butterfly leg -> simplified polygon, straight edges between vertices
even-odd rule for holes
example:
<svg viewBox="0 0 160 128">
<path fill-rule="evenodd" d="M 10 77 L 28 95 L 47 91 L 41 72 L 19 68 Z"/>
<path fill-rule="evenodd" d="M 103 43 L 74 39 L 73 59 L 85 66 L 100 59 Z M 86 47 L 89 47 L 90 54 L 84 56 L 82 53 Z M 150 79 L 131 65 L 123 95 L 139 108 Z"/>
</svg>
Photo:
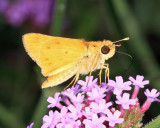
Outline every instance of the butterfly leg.
<svg viewBox="0 0 160 128">
<path fill-rule="evenodd" d="M 109 64 L 104 64 L 105 72 L 105 85 L 106 83 L 106 76 L 109 81 Z"/>
<path fill-rule="evenodd" d="M 78 79 L 76 78 L 79 78 L 79 73 L 77 73 L 73 79 L 64 89 L 65 91 L 74 81 L 74 85 L 76 83 Z M 76 82 L 75 83 L 75 81 L 76 81 Z"/>
<path fill-rule="evenodd" d="M 92 64 L 91 67 L 88 80 L 87 82 L 87 86 L 88 85 L 90 78 L 92 74 L 92 72 L 96 65 L 98 61 L 100 55 L 98 54 L 97 54 L 94 59 Z"/>
<path fill-rule="evenodd" d="M 75 85 L 79 78 L 80 72 L 83 65 L 81 64 L 79 69 L 77 73 L 73 79 L 64 89 L 65 90 L 74 82 L 73 86 L 74 85 Z"/>
<path fill-rule="evenodd" d="M 92 72 L 91 70 L 89 76 L 86 86 L 87 85 L 88 85 Z"/>
<path fill-rule="evenodd" d="M 78 74 L 73 84 L 73 86 L 76 84 L 79 78 L 79 74 Z"/>
<path fill-rule="evenodd" d="M 103 66 L 102 68 L 101 66 L 100 71 L 98 75 L 99 75 L 99 82 L 101 86 L 101 78 Z"/>
</svg>

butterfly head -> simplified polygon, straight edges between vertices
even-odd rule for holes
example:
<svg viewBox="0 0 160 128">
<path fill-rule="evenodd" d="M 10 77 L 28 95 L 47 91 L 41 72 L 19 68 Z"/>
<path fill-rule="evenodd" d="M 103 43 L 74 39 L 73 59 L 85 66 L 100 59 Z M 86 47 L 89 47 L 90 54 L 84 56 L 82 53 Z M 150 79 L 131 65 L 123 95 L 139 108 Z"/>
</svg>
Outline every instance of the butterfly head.
<svg viewBox="0 0 160 128">
<path fill-rule="evenodd" d="M 104 40 L 101 46 L 101 53 L 104 59 L 106 60 L 112 57 L 115 53 L 115 51 L 116 47 L 120 47 L 122 45 L 120 44 L 115 44 L 115 43 L 126 40 L 129 40 L 129 37 L 123 39 L 113 42 L 112 42 L 108 40 Z"/>
</svg>

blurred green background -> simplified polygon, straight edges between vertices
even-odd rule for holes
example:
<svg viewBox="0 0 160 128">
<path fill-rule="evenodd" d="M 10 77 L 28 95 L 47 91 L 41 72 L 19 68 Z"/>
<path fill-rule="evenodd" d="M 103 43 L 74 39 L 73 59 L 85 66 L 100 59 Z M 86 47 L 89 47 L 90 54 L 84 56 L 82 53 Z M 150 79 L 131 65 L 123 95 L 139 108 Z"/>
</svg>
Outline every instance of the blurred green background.
<svg viewBox="0 0 160 128">
<path fill-rule="evenodd" d="M 149 88 L 156 88 L 160 91 L 160 7 L 160 0 L 115 0 L 39 0 L 0 0 L 0 88 L 0 128 L 19 128 L 26 127 L 30 122 L 35 122 L 34 127 L 40 127 L 43 115 L 47 113 L 47 104 L 46 100 L 49 95 L 53 95 L 57 91 L 61 91 L 65 87 L 61 86 L 41 90 L 41 84 L 44 79 L 37 64 L 32 61 L 25 51 L 22 42 L 22 34 L 33 32 L 46 34 L 54 36 L 61 36 L 71 38 L 78 38 L 90 41 L 104 40 L 105 39 L 115 41 L 125 37 L 130 37 L 130 40 L 125 42 L 121 42 L 122 46 L 117 48 L 117 50 L 128 54 L 132 56 L 132 59 L 125 55 L 117 53 L 114 57 L 107 61 L 110 65 L 110 78 L 112 79 L 121 74 L 126 81 L 129 76 L 144 75 L 146 79 L 150 80 Z M 160 103 L 152 103 L 151 109 L 147 111 L 143 119 L 143 123 L 150 121 L 160 113 Z M 144 89 L 140 89 L 139 98 L 142 104 L 146 99 L 143 93 Z M 97 72 L 93 74 L 97 78 Z M 68 85 L 66 81 L 63 85 Z M 84 79 L 83 75 L 80 79 Z"/>
</svg>

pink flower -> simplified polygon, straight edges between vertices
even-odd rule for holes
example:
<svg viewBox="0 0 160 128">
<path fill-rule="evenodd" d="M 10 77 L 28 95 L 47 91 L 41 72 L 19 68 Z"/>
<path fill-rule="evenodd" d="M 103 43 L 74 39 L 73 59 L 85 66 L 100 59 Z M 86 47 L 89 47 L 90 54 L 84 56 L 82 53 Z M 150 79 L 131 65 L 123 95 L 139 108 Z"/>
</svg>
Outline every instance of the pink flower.
<svg viewBox="0 0 160 128">
<path fill-rule="evenodd" d="M 69 98 L 71 99 L 72 103 L 76 104 L 84 102 L 84 94 L 83 96 L 80 92 L 77 96 L 75 95 L 70 95 Z"/>
<path fill-rule="evenodd" d="M 117 124 L 118 123 L 119 124 L 123 123 L 124 119 L 123 118 L 119 118 L 121 114 L 121 112 L 117 110 L 114 112 L 114 114 L 112 114 L 112 112 L 109 110 L 108 109 L 107 116 L 109 117 L 106 117 L 106 121 L 110 122 L 109 123 L 109 126 L 114 127 L 116 123 Z"/>
<path fill-rule="evenodd" d="M 102 113 L 106 114 L 109 107 L 113 105 L 112 104 L 111 102 L 105 103 L 107 102 L 103 99 L 98 102 L 100 103 L 91 102 L 90 107 L 91 109 L 92 107 L 92 111 L 93 109 L 95 113 Z"/>
<path fill-rule="evenodd" d="M 60 107 L 61 108 L 62 107 L 61 104 L 58 103 L 61 101 L 61 97 L 60 96 L 59 97 L 60 93 L 55 93 L 54 98 L 52 97 L 48 97 L 47 101 L 50 103 L 47 107 L 50 108 L 56 107 Z"/>
<path fill-rule="evenodd" d="M 135 86 L 134 91 L 132 95 L 132 98 L 130 99 L 136 99 L 140 88 L 144 88 L 144 84 L 145 85 L 149 84 L 149 81 L 147 80 L 143 81 L 144 77 L 144 76 L 137 75 L 135 80 L 134 78 L 130 76 L 129 79 L 129 80 L 133 82 L 131 83 Z"/>
<path fill-rule="evenodd" d="M 58 123 L 60 118 L 59 113 L 58 111 L 53 112 L 51 109 L 49 112 L 49 115 L 45 115 L 43 118 L 43 124 L 41 128 L 47 128 L 51 126 L 53 127 Z M 53 123 L 52 124 L 52 122 L 53 122 Z"/>
<path fill-rule="evenodd" d="M 86 87 L 89 89 L 93 88 L 96 84 L 97 85 L 98 78 L 97 80 L 97 78 L 93 80 L 93 76 L 90 76 L 90 80 L 88 75 L 85 80 L 86 81 L 81 80 L 80 79 L 77 83 L 82 86 L 82 89 L 86 89 Z M 88 81 L 88 80 L 89 80 L 90 81 Z M 87 84 L 88 83 L 88 86 Z"/>
<path fill-rule="evenodd" d="M 123 93 L 123 90 L 131 90 L 130 84 L 131 86 L 131 81 L 124 82 L 121 76 L 116 77 L 116 81 L 110 80 L 108 84 L 103 84 L 100 86 L 97 85 L 97 79 L 93 79 L 93 76 L 89 81 L 89 85 L 87 85 L 88 81 L 88 77 L 86 77 L 86 81 L 78 81 L 78 84 L 74 87 L 68 89 L 61 93 L 55 93 L 54 97 L 50 97 L 46 100 L 49 102 L 48 108 L 58 107 L 59 110 L 54 111 L 50 110 L 48 115 L 43 116 L 43 121 L 42 128 L 94 128 L 119 127 L 124 126 L 128 127 L 137 126 L 140 120 L 144 114 L 143 114 L 149 107 L 153 101 L 160 101 L 160 100 L 156 98 L 160 95 L 155 88 L 150 91 L 147 89 L 145 92 L 147 99 L 143 106 L 140 109 L 140 104 L 137 97 L 138 92 L 136 89 L 136 97 L 130 99 L 130 93 Z M 112 96 L 117 98 L 115 105 L 112 99 L 109 98 Z M 28 126 L 28 128 L 31 128 L 33 125 Z M 138 85 L 134 87 L 139 89 Z M 120 118 L 125 114 L 124 118 Z M 130 109 L 127 112 L 126 109 Z"/>
<path fill-rule="evenodd" d="M 135 105 L 137 100 L 138 99 L 129 99 L 130 95 L 129 93 L 124 93 L 123 96 L 118 95 L 116 96 L 117 100 L 116 102 L 115 100 L 116 103 L 122 105 L 123 109 L 129 109 L 129 105 Z"/>
<path fill-rule="evenodd" d="M 152 89 L 150 92 L 149 89 L 145 89 L 147 90 L 143 93 L 148 97 L 146 98 L 150 98 L 152 101 L 156 101 L 155 100 L 160 94 L 160 92 L 156 92 L 158 91 L 156 89 Z"/>
<path fill-rule="evenodd" d="M 143 113 L 148 110 L 152 102 L 156 101 L 160 102 L 160 100 L 156 98 L 160 95 L 159 91 L 158 93 L 156 89 L 152 89 L 150 92 L 149 89 L 145 89 L 147 90 L 143 93 L 147 96 L 147 99 L 144 104 L 143 104 L 141 108 L 141 112 Z"/>
<path fill-rule="evenodd" d="M 27 128 L 32 128 L 34 124 L 35 123 L 31 123 L 28 127 L 27 125 Z"/>
<path fill-rule="evenodd" d="M 105 117 L 100 117 L 99 119 L 97 114 L 93 114 L 92 119 L 93 120 L 84 119 L 83 123 L 85 124 L 85 128 L 106 128 L 106 126 L 102 123 L 105 121 Z"/>
<path fill-rule="evenodd" d="M 135 80 L 134 78 L 130 76 L 129 79 L 131 82 L 132 80 L 132 84 L 139 87 L 140 88 L 144 88 L 144 84 L 145 85 L 149 84 L 149 80 L 144 80 L 143 82 L 144 76 L 137 75 Z"/>
<path fill-rule="evenodd" d="M 117 95 L 120 95 L 121 94 L 123 90 L 131 90 L 131 86 L 130 88 L 131 82 L 130 81 L 124 82 L 123 83 L 123 78 L 121 76 L 117 76 L 116 78 L 116 82 L 112 80 L 109 80 L 108 85 L 114 87 L 114 89 L 113 93 Z"/>
<path fill-rule="evenodd" d="M 87 99 L 91 100 L 95 100 L 97 103 L 101 98 L 102 100 L 105 96 L 105 94 L 104 94 L 106 90 L 102 88 L 97 89 L 99 88 L 94 88 L 90 91 L 92 92 L 87 92 L 87 94 L 89 98 Z"/>
<path fill-rule="evenodd" d="M 83 115 L 88 119 L 92 119 L 92 115 L 94 114 L 93 110 L 92 112 L 90 107 L 85 107 L 85 110 L 82 111 Z"/>
<path fill-rule="evenodd" d="M 81 123 L 80 120 L 75 121 L 75 120 L 68 118 L 63 118 L 61 121 L 61 123 L 58 123 L 56 126 L 56 128 L 80 128 Z"/>
<path fill-rule="evenodd" d="M 69 108 L 67 109 L 69 109 L 71 113 L 68 113 L 68 116 L 73 119 L 75 120 L 81 117 L 82 117 L 82 111 L 81 113 L 82 109 L 82 104 L 76 104 L 76 106 L 71 105 L 67 107 Z"/>
</svg>

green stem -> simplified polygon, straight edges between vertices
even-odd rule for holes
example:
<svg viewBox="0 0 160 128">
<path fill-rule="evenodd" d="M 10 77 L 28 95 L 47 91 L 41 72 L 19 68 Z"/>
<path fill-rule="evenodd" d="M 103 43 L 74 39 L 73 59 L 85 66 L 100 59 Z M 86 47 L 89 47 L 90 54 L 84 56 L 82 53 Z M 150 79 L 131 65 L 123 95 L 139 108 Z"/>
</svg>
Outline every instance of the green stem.
<svg viewBox="0 0 160 128">
<path fill-rule="evenodd" d="M 64 14 L 66 6 L 66 1 L 68 0 L 57 0 L 55 13 L 53 13 L 54 15 L 52 21 L 53 22 L 51 28 L 50 34 L 56 36 L 60 36 L 61 34 L 62 27 L 63 23 Z"/>
<path fill-rule="evenodd" d="M 63 87 L 54 87 L 52 88 L 44 89 L 42 93 L 41 97 L 38 104 L 37 103 L 37 107 L 33 116 L 33 119 L 30 119 L 34 122 L 34 126 L 37 128 L 39 128 L 42 124 L 42 120 L 43 116 L 48 114 L 47 111 L 48 111 L 47 106 L 48 105 L 47 98 L 50 96 L 55 96 L 53 95 L 57 92 L 60 92 L 61 91 Z"/>
<path fill-rule="evenodd" d="M 48 102 L 47 104 L 47 98 L 44 94 L 45 91 L 44 90 L 41 96 L 38 105 L 37 103 L 37 108 L 36 108 L 33 116 L 31 120 L 32 121 L 34 122 L 34 127 L 40 128 L 42 124 L 42 118 L 46 113 L 47 115 L 47 106 Z"/>
</svg>

